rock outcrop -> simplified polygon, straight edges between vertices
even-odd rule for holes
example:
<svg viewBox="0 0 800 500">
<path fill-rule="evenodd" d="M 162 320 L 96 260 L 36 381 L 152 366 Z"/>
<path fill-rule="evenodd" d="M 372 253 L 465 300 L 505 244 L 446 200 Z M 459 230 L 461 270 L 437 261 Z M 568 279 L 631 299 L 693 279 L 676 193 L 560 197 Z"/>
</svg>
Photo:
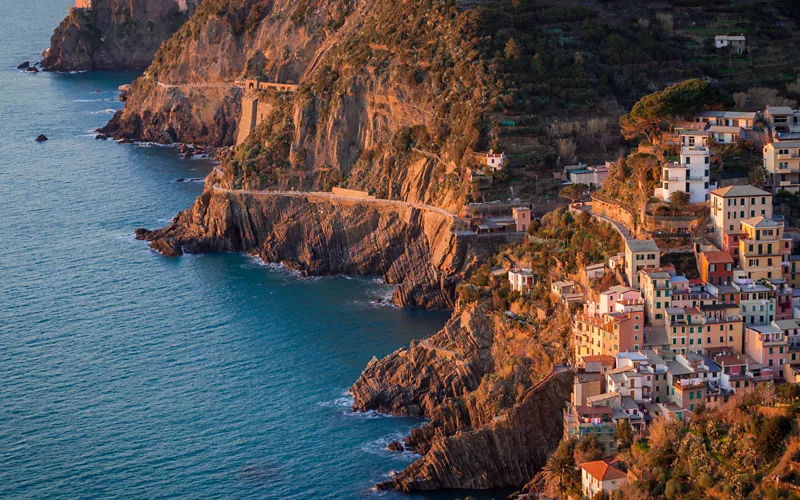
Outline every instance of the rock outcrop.
<svg viewBox="0 0 800 500">
<path fill-rule="evenodd" d="M 205 191 L 189 209 L 179 214 L 169 226 L 158 231 L 137 230 L 137 238 L 149 240 L 153 248 L 166 255 L 208 252 L 246 252 L 254 254 L 269 262 L 279 262 L 306 275 L 345 274 L 382 276 L 388 283 L 400 285 L 394 293 L 394 302 L 401 306 L 439 309 L 453 307 L 456 287 L 463 275 L 482 263 L 503 244 L 512 241 L 504 238 L 459 238 L 452 232 L 458 221 L 435 212 L 391 204 L 348 202 L 310 195 L 274 195 L 220 188 L 216 174 L 208 178 Z"/>
<path fill-rule="evenodd" d="M 71 8 L 67 16 L 55 30 L 50 42 L 50 46 L 43 54 L 42 68 L 47 71 L 77 71 L 103 69 L 130 69 L 145 68 L 151 63 L 158 48 L 167 39 L 186 21 L 196 5 L 195 1 L 189 0 L 185 13 L 181 11 L 176 0 L 94 0 L 85 8 Z"/>
<path fill-rule="evenodd" d="M 572 381 L 571 373 L 559 365 L 561 358 L 551 357 L 543 346 L 551 344 L 551 334 L 558 334 L 570 317 L 563 312 L 553 318 L 549 327 L 536 331 L 518 325 L 492 310 L 487 301 L 459 308 L 441 331 L 427 339 L 413 342 L 409 349 L 400 349 L 381 360 L 373 359 L 351 389 L 355 411 L 371 410 L 400 415 L 424 416 L 430 419 L 427 424 L 413 431 L 405 441 L 406 447 L 424 455 L 389 481 L 377 486 L 383 489 L 416 490 L 518 488 L 532 479 L 558 444 L 563 434 L 562 409 L 569 398 Z"/>
<path fill-rule="evenodd" d="M 528 482 L 543 467 L 563 436 L 563 421 L 562 410 L 572 390 L 572 372 L 562 372 L 550 376 L 528 391 L 522 401 L 502 415 L 477 429 L 461 431 L 453 435 L 434 440 L 429 451 L 388 482 L 377 485 L 382 489 L 395 489 L 403 491 L 417 491 L 447 489 L 488 489 L 518 487 Z"/>
</svg>

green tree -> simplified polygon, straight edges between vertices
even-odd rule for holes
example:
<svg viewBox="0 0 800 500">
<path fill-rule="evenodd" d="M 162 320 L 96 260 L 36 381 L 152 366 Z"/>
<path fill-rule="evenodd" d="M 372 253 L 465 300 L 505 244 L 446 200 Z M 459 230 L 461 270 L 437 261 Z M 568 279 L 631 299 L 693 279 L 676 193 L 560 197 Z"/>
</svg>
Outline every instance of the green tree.
<svg viewBox="0 0 800 500">
<path fill-rule="evenodd" d="M 579 479 L 579 475 L 573 458 L 570 454 L 557 452 L 550 456 L 542 471 L 542 479 L 547 487 L 555 488 L 558 492 L 559 496 L 563 496 L 570 487 L 576 485 Z"/>
<path fill-rule="evenodd" d="M 588 189 L 588 185 L 579 183 L 569 185 L 564 188 L 559 192 L 559 196 L 568 199 L 572 202 L 574 202 L 581 198 L 581 197 Z"/>
<path fill-rule="evenodd" d="M 577 464 L 594 461 L 602 459 L 605 454 L 605 449 L 595 434 L 585 436 L 575 444 L 574 459 Z"/>
<path fill-rule="evenodd" d="M 618 448 L 621 449 L 626 449 L 630 448 L 633 443 L 634 435 L 632 430 L 627 419 L 621 419 L 618 423 L 615 429 L 615 439 L 617 440 Z"/>
<path fill-rule="evenodd" d="M 669 197 L 670 203 L 675 206 L 680 207 L 686 206 L 690 200 L 690 196 L 688 193 L 681 191 L 676 191 L 671 193 Z"/>
<path fill-rule="evenodd" d="M 716 107 L 724 102 L 722 95 L 717 87 L 702 79 L 692 79 L 671 86 L 661 91 L 650 94 L 640 99 L 633 107 L 631 112 L 619 118 L 623 136 L 627 139 L 633 139 L 644 135 L 652 143 L 656 143 L 661 134 L 662 127 L 668 122 L 680 117 L 694 113 L 705 107 Z"/>
</svg>

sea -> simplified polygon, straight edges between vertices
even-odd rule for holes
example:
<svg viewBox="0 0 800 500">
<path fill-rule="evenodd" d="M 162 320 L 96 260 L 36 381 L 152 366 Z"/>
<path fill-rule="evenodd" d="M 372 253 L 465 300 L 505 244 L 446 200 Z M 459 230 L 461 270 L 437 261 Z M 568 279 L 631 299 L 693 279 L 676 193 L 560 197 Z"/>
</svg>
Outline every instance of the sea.
<svg viewBox="0 0 800 500">
<path fill-rule="evenodd" d="M 291 272 L 240 254 L 211 254 L 164 258 L 133 237 L 135 227 L 163 227 L 180 211 L 190 207 L 213 163 L 206 159 L 182 159 L 174 148 L 96 140 L 94 131 L 122 107 L 117 88 L 139 76 L 137 72 L 25 73 L 15 68 L 24 61 L 36 61 L 71 4 L 71 0 L 0 1 L 0 496 L 7 498 L 238 498 L 293 499 L 339 498 L 462 499 L 468 492 L 416 495 L 374 491 L 371 487 L 418 458 L 412 454 L 386 452 L 386 445 L 424 423 L 420 420 L 351 412 L 347 390 L 373 356 L 383 356 L 443 327 L 449 313 L 399 309 L 381 303 L 393 290 L 376 278 L 334 277 L 304 279 Z M 45 143 L 34 142 L 39 133 L 50 138 Z"/>
</svg>

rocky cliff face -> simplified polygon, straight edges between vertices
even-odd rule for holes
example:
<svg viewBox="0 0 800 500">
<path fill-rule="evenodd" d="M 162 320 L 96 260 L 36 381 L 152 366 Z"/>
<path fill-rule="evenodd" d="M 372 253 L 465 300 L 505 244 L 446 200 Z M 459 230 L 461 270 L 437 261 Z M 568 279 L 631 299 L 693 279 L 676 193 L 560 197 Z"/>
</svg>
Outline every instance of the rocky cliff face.
<svg viewBox="0 0 800 500">
<path fill-rule="evenodd" d="M 413 431 L 404 444 L 423 456 L 391 480 L 378 486 L 406 491 L 445 489 L 484 489 L 518 487 L 530 481 L 556 447 L 563 434 L 561 411 L 571 392 L 571 375 L 565 371 L 548 375 L 555 362 L 564 359 L 544 346 L 551 344 L 553 335 L 559 335 L 568 316 L 558 315 L 549 325 L 537 331 L 520 325 L 497 313 L 485 301 L 477 304 L 462 305 L 443 329 L 432 337 L 411 344 L 410 348 L 398 350 L 382 360 L 373 359 L 351 389 L 355 410 L 376 410 L 387 413 L 429 417 L 429 423 Z"/>
<path fill-rule="evenodd" d="M 276 196 L 219 188 L 216 176 L 210 176 L 206 190 L 189 210 L 183 212 L 166 228 L 156 231 L 137 230 L 138 237 L 151 241 L 151 246 L 167 255 L 176 255 L 184 252 L 250 252 L 270 262 L 280 262 L 307 275 L 342 274 L 382 276 L 388 283 L 400 285 L 393 296 L 396 304 L 409 307 L 448 308 L 454 305 L 455 287 L 465 273 L 479 265 L 507 241 L 503 239 L 457 238 L 453 231 L 457 222 L 439 213 L 393 204 L 369 204 L 334 200 L 317 196 Z"/>
<path fill-rule="evenodd" d="M 166 40 L 186 21 L 197 3 L 189 0 L 186 12 L 181 12 L 175 0 L 93 0 L 91 8 L 72 8 L 67 16 L 55 30 L 48 49 L 43 53 L 42 67 L 49 71 L 75 71 L 101 69 L 123 69 L 144 68 L 149 65 L 162 42 Z"/>
<path fill-rule="evenodd" d="M 242 90 L 234 84 L 238 80 L 259 78 L 263 81 L 300 84 L 296 93 L 265 92 L 259 99 L 275 111 L 229 164 L 229 171 L 238 188 L 272 187 L 325 190 L 337 186 L 371 190 L 380 197 L 437 204 L 454 210 L 460 207 L 471 189 L 465 174 L 466 151 L 479 145 L 484 133 L 483 116 L 488 98 L 483 65 L 475 59 L 467 65 L 462 55 L 472 44 L 463 38 L 460 28 L 468 29 L 467 14 L 438 1 L 425 6 L 415 2 L 380 4 L 359 1 L 229 0 L 202 4 L 189 22 L 162 46 L 145 75 L 133 84 L 124 111 L 115 116 L 104 131 L 117 137 L 158 142 L 184 142 L 217 146 L 234 145 L 240 119 Z M 408 19 L 398 26 L 397 19 Z"/>
</svg>

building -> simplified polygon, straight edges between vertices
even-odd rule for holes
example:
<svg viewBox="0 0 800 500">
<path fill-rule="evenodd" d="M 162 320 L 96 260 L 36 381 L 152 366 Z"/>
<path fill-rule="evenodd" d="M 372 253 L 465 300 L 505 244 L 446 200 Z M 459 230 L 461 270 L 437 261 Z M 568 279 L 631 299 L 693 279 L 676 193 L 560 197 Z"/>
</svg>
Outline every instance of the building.
<svg viewBox="0 0 800 500">
<path fill-rule="evenodd" d="M 678 132 L 678 138 L 680 147 L 693 147 L 698 146 L 707 147 L 708 145 L 709 133 L 705 130 L 682 130 Z"/>
<path fill-rule="evenodd" d="M 671 280 L 673 276 L 666 271 L 656 270 L 649 272 L 644 271 L 640 272 L 639 280 L 641 289 L 641 293 L 644 299 L 645 313 L 648 325 L 653 326 L 661 326 L 665 325 L 665 310 L 671 306 Z"/>
<path fill-rule="evenodd" d="M 586 267 L 587 279 L 592 280 L 592 279 L 601 278 L 605 273 L 605 263 L 597 263 L 599 264 L 594 264 Z"/>
<path fill-rule="evenodd" d="M 768 106 L 764 113 L 764 118 L 772 132 L 774 136 L 778 137 L 782 134 L 800 132 L 800 110 L 795 110 L 790 107 L 784 107 Z"/>
<path fill-rule="evenodd" d="M 530 269 L 522 269 L 516 268 L 508 271 L 508 277 L 510 284 L 511 291 L 524 292 L 535 286 L 535 277 Z"/>
<path fill-rule="evenodd" d="M 740 222 L 745 219 L 760 216 L 771 218 L 773 211 L 773 200 L 771 194 L 754 186 L 746 185 L 735 185 L 713 190 L 710 194 L 710 212 L 714 222 L 715 233 L 724 249 L 735 250 L 730 252 L 735 256 L 738 252 L 738 237 L 741 233 Z"/>
<path fill-rule="evenodd" d="M 653 240 L 625 240 L 625 273 L 629 285 L 634 288 L 639 288 L 639 271 L 648 268 L 660 268 L 660 255 L 659 250 L 656 244 Z"/>
<path fill-rule="evenodd" d="M 788 343 L 785 335 L 784 330 L 772 324 L 769 325 L 749 326 L 745 329 L 745 353 L 749 356 L 756 362 L 773 370 L 775 375 L 782 378 L 788 349 Z"/>
<path fill-rule="evenodd" d="M 595 356 L 584 356 L 581 361 L 581 369 L 586 372 L 600 373 L 603 377 L 614 368 L 615 361 L 614 357 L 607 355 L 597 355 Z"/>
<path fill-rule="evenodd" d="M 796 140 L 783 141 L 768 143 L 763 148 L 763 165 L 769 176 L 771 182 L 772 190 L 775 192 L 782 189 L 792 192 L 797 192 L 800 187 L 800 141 Z M 800 113 L 796 116 L 800 119 Z"/>
<path fill-rule="evenodd" d="M 592 316 L 599 317 L 603 315 L 614 311 L 616 303 L 624 301 L 635 301 L 642 298 L 639 291 L 623 285 L 616 285 L 599 294 L 599 301 L 587 301 L 585 309 L 587 315 Z"/>
<path fill-rule="evenodd" d="M 698 266 L 701 278 L 703 282 L 717 285 L 730 284 L 733 279 L 734 260 L 732 255 L 728 252 L 722 251 L 712 251 L 710 252 L 701 252 L 698 257 Z"/>
<path fill-rule="evenodd" d="M 739 127 L 748 130 L 752 130 L 758 117 L 758 112 L 717 111 L 700 111 L 695 116 L 695 122 L 703 123 L 707 126 L 716 126 Z"/>
<path fill-rule="evenodd" d="M 516 224 L 516 232 L 527 232 L 530 226 L 532 219 L 532 210 L 528 207 L 512 207 L 512 213 L 514 220 Z"/>
<path fill-rule="evenodd" d="M 551 284 L 551 293 L 560 299 L 565 295 L 571 294 L 575 293 L 575 283 L 571 281 L 556 281 Z"/>
<path fill-rule="evenodd" d="M 743 35 L 716 35 L 714 41 L 716 49 L 724 48 L 728 48 L 732 51 L 738 54 L 743 54 L 746 50 L 746 37 Z"/>
<path fill-rule="evenodd" d="M 585 499 L 593 499 L 598 492 L 611 493 L 619 489 L 627 483 L 627 473 L 614 466 L 612 461 L 599 460 L 601 461 L 587 462 L 579 465 L 581 469 L 582 489 L 583 495 Z"/>
<path fill-rule="evenodd" d="M 710 151 L 707 147 L 699 146 L 681 148 L 680 161 L 670 163 L 662 167 L 661 186 L 655 189 L 654 196 L 664 201 L 669 201 L 671 195 L 675 192 L 684 192 L 688 194 L 690 203 L 705 203 L 709 198 L 709 189 L 714 189 L 710 184 Z"/>
<path fill-rule="evenodd" d="M 585 184 L 591 189 L 599 189 L 603 184 L 608 175 L 610 164 L 608 163 L 598 166 L 588 166 L 581 164 L 565 167 L 564 178 L 573 184 Z"/>
<path fill-rule="evenodd" d="M 493 171 L 497 171 L 503 169 L 507 160 L 505 153 L 496 153 L 491 149 L 486 156 L 486 166 Z"/>
<path fill-rule="evenodd" d="M 765 325 L 770 323 L 776 319 L 776 306 L 775 293 L 773 288 L 763 283 L 756 283 L 751 280 L 743 279 L 745 280 L 735 280 L 733 286 L 738 290 L 740 314 L 742 318 L 744 325 Z"/>
<path fill-rule="evenodd" d="M 734 304 L 715 304 L 696 307 L 671 307 L 666 310 L 666 329 L 669 340 L 669 347 L 674 354 L 700 353 L 707 349 L 723 347 L 731 349 L 735 352 L 742 352 L 742 337 L 743 321 L 738 307 Z"/>
<path fill-rule="evenodd" d="M 741 220 L 742 235 L 739 239 L 739 267 L 743 270 L 745 278 L 754 280 L 776 278 L 791 279 L 790 271 L 792 244 L 791 239 L 783 237 L 783 225 L 771 219 L 761 216 Z"/>
<path fill-rule="evenodd" d="M 707 131 L 710 139 L 717 143 L 724 144 L 732 144 L 738 142 L 743 133 L 743 129 L 738 126 L 732 126 L 714 125 L 709 127 Z"/>
<path fill-rule="evenodd" d="M 564 439 L 574 438 L 579 440 L 586 436 L 593 435 L 597 437 L 607 453 L 611 454 L 616 452 L 616 439 L 614 435 L 617 423 L 614 417 L 614 409 L 607 406 L 572 405 L 564 409 Z"/>
<path fill-rule="evenodd" d="M 600 316 L 591 316 L 584 311 L 576 315 L 573 330 L 575 337 L 575 344 L 576 358 L 580 363 L 588 356 L 606 355 L 613 356 L 622 351 L 638 351 L 644 344 L 644 308 L 642 298 L 635 301 L 623 301 L 616 303 L 614 312 L 604 314 Z"/>
<path fill-rule="evenodd" d="M 774 378 L 774 371 L 761 365 L 745 355 L 721 351 L 720 354 L 716 354 L 713 359 L 722 368 L 722 372 L 720 376 L 720 385 L 723 389 L 735 392 L 739 390 L 744 390 L 752 388 L 763 382 L 771 382 Z"/>
<path fill-rule="evenodd" d="M 602 373 L 596 372 L 578 371 L 575 375 L 573 383 L 573 390 L 571 396 L 571 404 L 580 406 L 586 404 L 587 399 L 601 394 L 605 392 L 605 377 Z"/>
</svg>

